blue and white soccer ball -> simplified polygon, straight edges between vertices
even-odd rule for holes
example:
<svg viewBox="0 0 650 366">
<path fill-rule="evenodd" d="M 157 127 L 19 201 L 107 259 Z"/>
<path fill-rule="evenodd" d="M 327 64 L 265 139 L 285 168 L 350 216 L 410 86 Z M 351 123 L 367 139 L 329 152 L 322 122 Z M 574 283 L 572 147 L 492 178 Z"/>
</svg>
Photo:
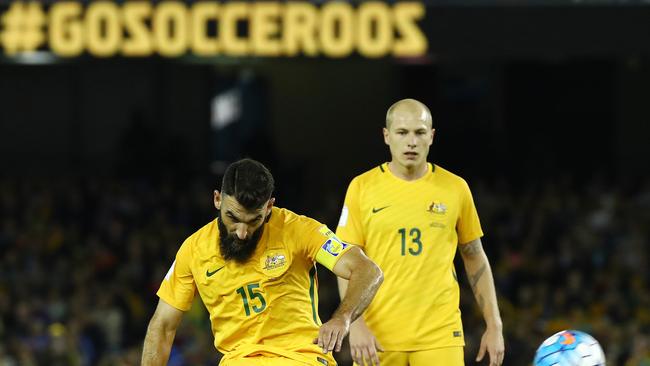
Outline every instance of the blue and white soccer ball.
<svg viewBox="0 0 650 366">
<path fill-rule="evenodd" d="M 537 350 L 533 364 L 535 366 L 605 366 L 605 355 L 598 341 L 588 334 L 580 331 L 572 330 L 564 330 L 553 335 L 544 341 Z"/>
</svg>

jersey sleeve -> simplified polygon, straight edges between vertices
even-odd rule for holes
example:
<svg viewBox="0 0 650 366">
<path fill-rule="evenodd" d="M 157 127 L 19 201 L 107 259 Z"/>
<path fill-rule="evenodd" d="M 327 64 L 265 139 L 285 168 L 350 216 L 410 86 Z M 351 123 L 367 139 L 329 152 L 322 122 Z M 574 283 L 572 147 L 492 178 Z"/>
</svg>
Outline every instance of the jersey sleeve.
<svg viewBox="0 0 650 366">
<path fill-rule="evenodd" d="M 191 239 L 188 238 L 183 244 L 177 253 L 176 257 L 165 277 L 157 293 L 160 298 L 172 306 L 182 311 L 186 311 L 190 309 L 195 293 L 196 287 L 190 265 L 192 260 L 191 245 Z"/>
<path fill-rule="evenodd" d="M 341 214 L 336 231 L 336 235 L 345 243 L 351 243 L 363 247 L 365 244 L 363 229 L 361 222 L 361 212 L 359 204 L 360 200 L 359 196 L 360 192 L 359 184 L 359 180 L 356 178 L 351 181 L 346 194 Z"/>
<path fill-rule="evenodd" d="M 461 204 L 460 211 L 456 226 L 457 230 L 459 243 L 464 244 L 483 236 L 479 218 L 469 186 L 464 180 L 462 180 L 461 193 Z"/>
<path fill-rule="evenodd" d="M 321 244 L 318 248 L 315 258 L 317 262 L 323 265 L 331 271 L 334 267 L 340 257 L 346 252 L 354 246 L 342 241 L 329 229 L 324 224 L 319 230 L 319 234 L 322 235 L 317 242 L 321 242 Z"/>
<path fill-rule="evenodd" d="M 326 226 L 313 219 L 307 219 L 301 233 L 298 233 L 301 242 L 306 244 L 306 252 L 310 260 L 318 262 L 330 270 L 332 270 L 340 257 L 353 246 L 343 242 Z"/>
</svg>

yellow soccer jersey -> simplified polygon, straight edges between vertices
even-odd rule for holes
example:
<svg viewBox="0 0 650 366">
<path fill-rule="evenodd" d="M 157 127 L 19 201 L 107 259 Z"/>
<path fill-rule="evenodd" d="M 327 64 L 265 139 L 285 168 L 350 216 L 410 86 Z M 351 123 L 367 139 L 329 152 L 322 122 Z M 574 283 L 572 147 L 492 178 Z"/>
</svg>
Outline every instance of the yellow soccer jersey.
<svg viewBox="0 0 650 366">
<path fill-rule="evenodd" d="M 312 219 L 298 215 L 288 210 L 274 207 L 253 256 L 244 264 L 224 260 L 220 254 L 218 225 L 216 219 L 191 235 L 182 245 L 157 294 L 163 300 L 179 310 L 188 311 L 197 290 L 209 313 L 216 348 L 225 355 L 225 359 L 243 357 L 250 355 L 279 355 L 316 365 L 335 364 L 331 354 L 324 355 L 319 347 L 311 343 L 317 337 L 321 322 L 318 315 L 318 296 L 315 260 L 331 270 L 341 255 L 352 247 L 341 242 L 327 227 Z"/>
<path fill-rule="evenodd" d="M 345 242 L 362 246 L 365 252 L 384 272 L 384 281 L 375 298 L 363 315 L 367 324 L 387 351 L 414 351 L 449 346 L 463 346 L 464 342 L 459 305 L 459 289 L 453 262 L 459 243 L 467 243 L 483 235 L 469 187 L 463 179 L 438 166 L 429 165 L 429 170 L 426 175 L 416 181 L 405 181 L 391 174 L 386 163 L 353 179 L 349 186 L 337 231 L 339 238 Z"/>
</svg>

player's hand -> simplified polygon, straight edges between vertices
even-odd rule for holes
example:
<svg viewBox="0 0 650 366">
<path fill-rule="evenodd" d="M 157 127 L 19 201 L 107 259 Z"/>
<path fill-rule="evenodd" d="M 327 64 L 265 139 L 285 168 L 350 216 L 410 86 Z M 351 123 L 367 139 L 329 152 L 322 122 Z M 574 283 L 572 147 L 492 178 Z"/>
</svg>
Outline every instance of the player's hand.
<svg viewBox="0 0 650 366">
<path fill-rule="evenodd" d="M 338 353 L 341 349 L 342 342 L 349 330 L 350 324 L 349 319 L 342 319 L 338 317 L 334 317 L 320 327 L 318 338 L 314 340 L 314 344 L 320 346 L 325 354 L 334 350 Z"/>
<path fill-rule="evenodd" d="M 354 362 L 361 366 L 368 365 L 379 365 L 379 358 L 376 351 L 383 352 L 384 350 L 374 335 L 368 328 L 363 319 L 360 318 L 352 324 L 350 328 L 350 349 L 352 358 Z"/>
<path fill-rule="evenodd" d="M 478 363 L 482 360 L 486 352 L 489 354 L 490 361 L 489 366 L 499 366 L 503 363 L 505 348 L 502 330 L 488 327 L 482 336 L 480 348 L 476 360 Z"/>
</svg>

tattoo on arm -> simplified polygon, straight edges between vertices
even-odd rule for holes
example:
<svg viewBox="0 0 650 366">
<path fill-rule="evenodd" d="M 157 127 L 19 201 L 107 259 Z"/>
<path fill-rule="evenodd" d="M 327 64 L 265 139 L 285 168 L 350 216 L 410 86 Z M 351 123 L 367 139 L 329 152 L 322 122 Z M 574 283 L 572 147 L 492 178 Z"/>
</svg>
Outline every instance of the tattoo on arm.
<svg viewBox="0 0 650 366">
<path fill-rule="evenodd" d="M 464 259 L 470 259 L 471 263 L 480 264 L 479 268 L 471 273 L 467 273 L 471 288 L 481 311 L 483 311 L 486 305 L 486 301 L 482 293 L 480 293 L 478 285 L 481 279 L 489 267 L 489 263 L 480 261 L 475 261 L 482 256 L 483 249 L 480 240 L 476 240 L 467 244 L 460 245 L 459 249 Z M 467 262 L 466 263 L 466 270 L 467 268 Z"/>
<path fill-rule="evenodd" d="M 487 267 L 484 263 L 477 271 L 469 276 L 470 278 L 470 283 L 472 288 L 476 293 L 476 286 L 484 273 Z"/>
<path fill-rule="evenodd" d="M 473 242 L 468 244 L 460 245 L 460 250 L 462 255 L 465 256 L 472 256 L 478 254 L 482 250 L 480 242 L 476 241 Z"/>
<path fill-rule="evenodd" d="M 469 275 L 470 284 L 475 297 L 481 311 L 485 310 L 484 309 L 485 301 L 483 297 L 479 292 L 477 286 L 478 283 L 481 278 L 486 270 L 487 266 L 484 264 L 474 273 Z"/>
</svg>

